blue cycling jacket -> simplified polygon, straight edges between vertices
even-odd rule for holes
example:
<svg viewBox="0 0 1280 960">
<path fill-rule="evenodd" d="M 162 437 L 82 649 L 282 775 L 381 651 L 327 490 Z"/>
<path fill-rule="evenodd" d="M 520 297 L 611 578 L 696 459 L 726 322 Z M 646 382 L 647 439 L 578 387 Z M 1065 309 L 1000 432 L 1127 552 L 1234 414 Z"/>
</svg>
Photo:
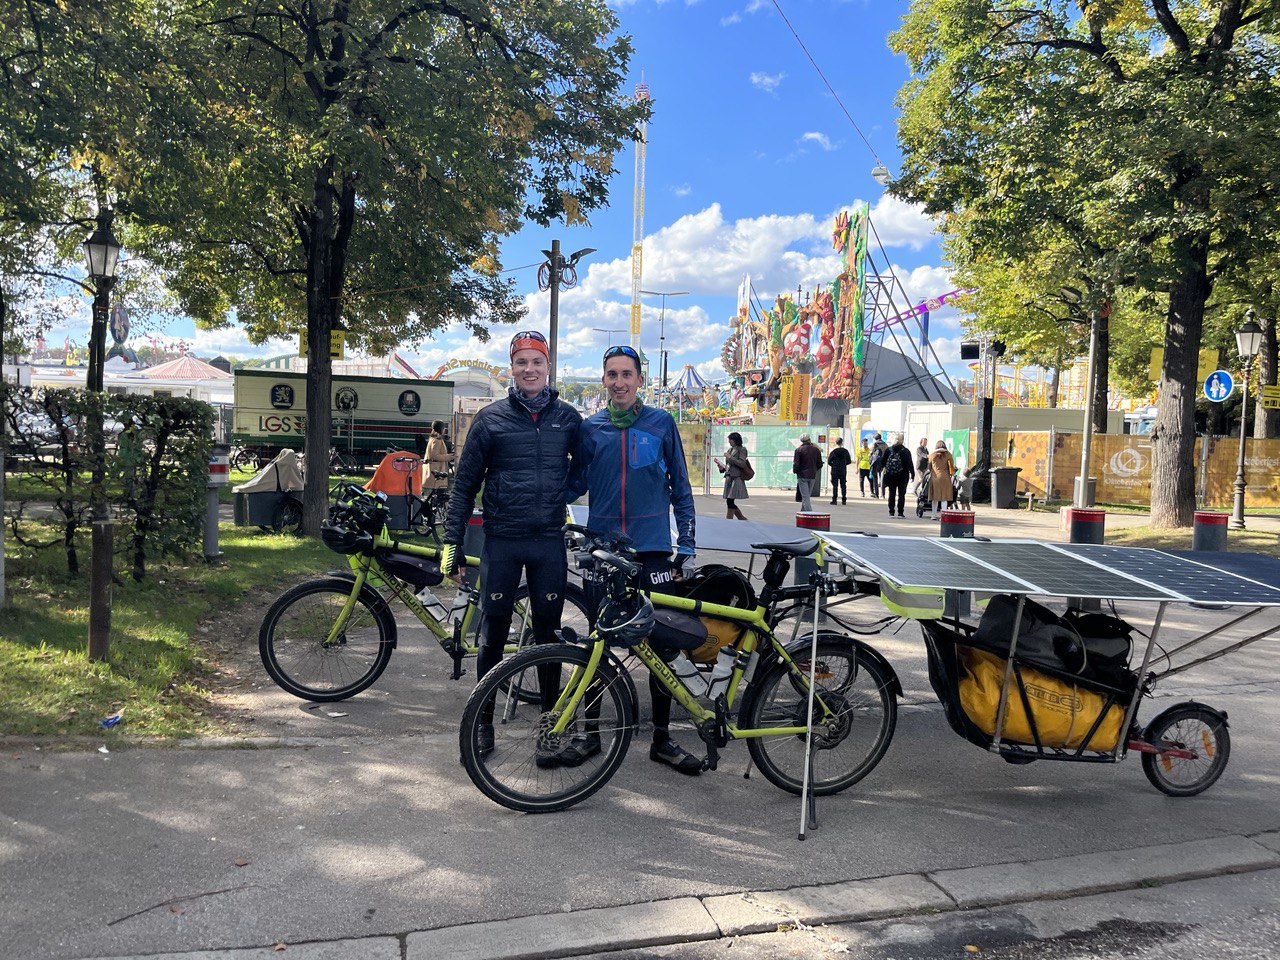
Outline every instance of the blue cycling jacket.
<svg viewBox="0 0 1280 960">
<path fill-rule="evenodd" d="M 695 509 L 681 441 L 673 416 L 665 411 L 645 406 L 633 426 L 620 429 L 613 425 L 606 407 L 583 422 L 571 481 L 575 497 L 589 491 L 589 529 L 602 535 L 620 534 L 629 538 L 636 551 L 672 551 L 669 510 L 675 509 L 678 553 L 695 554 Z"/>
</svg>

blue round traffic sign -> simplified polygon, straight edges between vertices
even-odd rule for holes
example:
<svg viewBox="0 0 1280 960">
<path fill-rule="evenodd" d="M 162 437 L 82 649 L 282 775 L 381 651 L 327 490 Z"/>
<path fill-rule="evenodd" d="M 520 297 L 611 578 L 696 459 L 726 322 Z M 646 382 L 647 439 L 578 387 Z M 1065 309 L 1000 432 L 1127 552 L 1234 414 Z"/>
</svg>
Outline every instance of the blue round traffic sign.
<svg viewBox="0 0 1280 960">
<path fill-rule="evenodd" d="M 1213 402 L 1222 402 L 1230 396 L 1234 389 L 1234 380 L 1230 373 L 1224 370 L 1216 370 L 1205 379 L 1202 390 L 1204 397 Z"/>
</svg>

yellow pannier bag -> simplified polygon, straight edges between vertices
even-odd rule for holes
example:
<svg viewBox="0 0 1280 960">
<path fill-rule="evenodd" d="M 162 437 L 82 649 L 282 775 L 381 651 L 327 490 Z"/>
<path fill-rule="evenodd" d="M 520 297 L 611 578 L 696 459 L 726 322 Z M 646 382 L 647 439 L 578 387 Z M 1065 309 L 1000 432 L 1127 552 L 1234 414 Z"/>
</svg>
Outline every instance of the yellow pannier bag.
<svg viewBox="0 0 1280 960">
<path fill-rule="evenodd" d="M 1011 680 L 1002 740 L 1031 745 L 1036 742 L 1016 683 L 1019 675 L 1031 706 L 1036 732 L 1043 748 L 1079 748 L 1108 701 L 1106 696 L 1050 676 L 1027 666 L 1018 665 Z M 959 700 L 968 718 L 987 734 L 994 736 L 1000 697 L 1007 661 L 993 654 L 957 644 L 956 652 L 963 671 L 958 683 Z M 1119 742 L 1125 710 L 1113 703 L 1086 748 L 1095 751 L 1112 751 Z"/>
<path fill-rule="evenodd" d="M 699 618 L 707 630 L 707 641 L 695 649 L 688 651 L 688 655 L 693 662 L 714 663 L 722 647 L 733 647 L 745 636 L 746 630 L 742 624 L 732 621 L 708 617 Z"/>
</svg>

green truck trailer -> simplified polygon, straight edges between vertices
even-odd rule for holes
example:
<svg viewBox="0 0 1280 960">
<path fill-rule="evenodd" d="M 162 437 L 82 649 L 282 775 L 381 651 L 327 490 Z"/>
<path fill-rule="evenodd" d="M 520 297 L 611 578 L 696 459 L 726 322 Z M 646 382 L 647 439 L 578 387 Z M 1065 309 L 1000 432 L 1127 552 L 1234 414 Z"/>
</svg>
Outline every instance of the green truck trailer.
<svg viewBox="0 0 1280 960">
<path fill-rule="evenodd" d="M 338 452 L 352 456 L 361 467 L 376 464 L 388 448 L 414 450 L 423 448 L 433 421 L 440 420 L 450 425 L 453 417 L 453 381 L 333 375 L 331 386 L 331 410 L 334 446 Z M 306 374 L 271 370 L 237 369 L 235 373 L 232 442 L 240 446 L 248 458 L 266 464 L 283 449 L 301 450 L 304 446 L 306 414 Z"/>
</svg>

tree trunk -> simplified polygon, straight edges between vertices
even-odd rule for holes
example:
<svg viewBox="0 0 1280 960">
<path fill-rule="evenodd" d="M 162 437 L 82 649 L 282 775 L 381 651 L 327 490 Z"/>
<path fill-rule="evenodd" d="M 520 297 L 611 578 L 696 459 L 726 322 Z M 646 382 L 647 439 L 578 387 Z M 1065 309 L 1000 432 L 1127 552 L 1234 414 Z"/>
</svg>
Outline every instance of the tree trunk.
<svg viewBox="0 0 1280 960">
<path fill-rule="evenodd" d="M 1107 430 L 1107 415 L 1109 403 L 1109 361 L 1110 349 L 1109 326 L 1109 307 L 1098 312 L 1097 320 L 1098 330 L 1098 346 L 1094 369 L 1094 382 L 1095 386 L 1093 407 L 1090 413 L 1093 432 L 1097 434 L 1105 434 Z"/>
<path fill-rule="evenodd" d="M 1259 322 L 1263 329 L 1263 337 L 1257 360 L 1257 397 L 1254 421 L 1254 437 L 1259 439 L 1280 437 L 1280 409 L 1267 409 L 1262 404 L 1262 386 L 1276 386 L 1278 369 L 1277 323 L 1275 316 L 1259 318 Z"/>
<path fill-rule="evenodd" d="M 303 534 L 318 537 L 321 524 L 327 516 L 330 449 L 332 442 L 332 363 L 330 348 L 332 334 L 340 318 L 347 248 L 354 216 L 355 190 L 352 176 L 343 177 L 340 187 L 334 185 L 333 161 L 327 161 L 316 174 L 312 206 L 306 213 L 306 224 L 300 229 L 308 257 L 307 311 L 308 352 L 305 446 L 305 487 L 303 501 Z"/>
<path fill-rule="evenodd" d="M 1201 340 L 1205 305 L 1212 287 L 1206 275 L 1210 240 L 1207 230 L 1177 238 L 1174 242 L 1174 264 L 1179 268 L 1171 286 L 1156 421 L 1151 435 L 1153 459 L 1151 486 L 1151 525 L 1154 529 L 1191 526 L 1195 507 L 1195 479 L 1193 458 L 1195 439 L 1194 405 L 1197 385 L 1198 356 Z"/>
<path fill-rule="evenodd" d="M 1057 408 L 1059 404 L 1059 398 L 1061 378 L 1061 373 L 1060 364 L 1055 364 L 1052 369 L 1047 391 L 1046 404 L 1048 408 Z"/>
</svg>

